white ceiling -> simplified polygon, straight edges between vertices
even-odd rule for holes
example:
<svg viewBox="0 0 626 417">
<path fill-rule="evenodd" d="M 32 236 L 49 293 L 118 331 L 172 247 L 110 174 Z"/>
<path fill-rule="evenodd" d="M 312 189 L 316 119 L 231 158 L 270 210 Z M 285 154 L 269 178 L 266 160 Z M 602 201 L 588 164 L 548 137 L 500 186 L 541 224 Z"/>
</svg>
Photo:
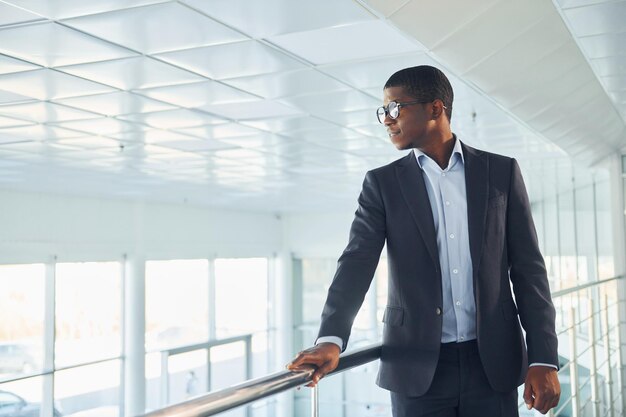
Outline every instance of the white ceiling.
<svg viewBox="0 0 626 417">
<path fill-rule="evenodd" d="M 353 207 L 365 171 L 403 156 L 388 141 L 373 112 L 381 101 L 382 84 L 398 69 L 419 64 L 437 65 L 448 73 L 456 91 L 452 128 L 469 145 L 518 157 L 526 168 L 568 153 L 590 164 L 624 145 L 626 49 L 626 2 L 573 0 L 514 2 L 499 0 L 424 2 L 420 1 L 288 0 L 123 0 L 88 2 L 76 0 L 0 0 L 0 188 L 219 206 L 239 209 L 284 212 Z"/>
</svg>

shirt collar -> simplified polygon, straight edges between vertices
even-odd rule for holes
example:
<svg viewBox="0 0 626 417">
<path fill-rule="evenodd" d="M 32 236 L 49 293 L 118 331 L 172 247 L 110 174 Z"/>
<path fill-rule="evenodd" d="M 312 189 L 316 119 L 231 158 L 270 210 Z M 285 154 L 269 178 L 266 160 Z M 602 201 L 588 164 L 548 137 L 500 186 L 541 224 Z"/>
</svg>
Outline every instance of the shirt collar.
<svg viewBox="0 0 626 417">
<path fill-rule="evenodd" d="M 462 148 L 461 143 L 458 139 L 454 133 L 453 135 L 453 139 L 455 142 L 453 150 L 448 163 L 447 169 L 451 168 L 454 164 L 454 159 L 456 154 L 458 154 L 460 160 L 464 165 L 464 157 Z M 424 159 L 427 158 L 430 160 L 432 160 L 430 157 L 415 147 L 413 150 L 418 164 L 420 168 L 423 168 Z"/>
</svg>

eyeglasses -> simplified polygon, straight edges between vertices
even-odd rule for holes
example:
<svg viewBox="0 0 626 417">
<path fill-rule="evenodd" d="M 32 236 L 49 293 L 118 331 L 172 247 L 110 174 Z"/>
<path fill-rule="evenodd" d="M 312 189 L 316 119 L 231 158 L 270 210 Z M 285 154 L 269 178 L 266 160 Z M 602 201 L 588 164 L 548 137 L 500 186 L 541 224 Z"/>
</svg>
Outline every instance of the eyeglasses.
<svg viewBox="0 0 626 417">
<path fill-rule="evenodd" d="M 392 119 L 396 119 L 399 115 L 400 108 L 406 106 L 416 104 L 423 104 L 431 102 L 429 101 L 420 101 L 400 102 L 390 101 L 387 106 L 382 106 L 377 109 L 376 113 L 378 121 L 382 124 L 384 124 L 385 119 L 388 115 Z M 443 106 L 444 110 L 448 107 Z"/>
</svg>

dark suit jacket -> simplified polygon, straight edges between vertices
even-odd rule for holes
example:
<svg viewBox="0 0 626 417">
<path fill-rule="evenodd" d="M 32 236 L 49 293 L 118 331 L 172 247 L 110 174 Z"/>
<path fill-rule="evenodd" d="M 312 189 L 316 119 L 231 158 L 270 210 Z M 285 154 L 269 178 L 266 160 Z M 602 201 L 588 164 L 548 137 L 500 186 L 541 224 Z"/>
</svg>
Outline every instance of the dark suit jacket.
<svg viewBox="0 0 626 417">
<path fill-rule="evenodd" d="M 377 384 L 383 388 L 410 396 L 423 395 L 431 384 L 439 356 L 442 326 L 442 289 L 440 265 L 434 223 L 422 172 L 412 152 L 405 157 L 367 173 L 351 228 L 349 242 L 341 257 L 324 306 L 319 336 L 340 336 L 344 341 L 345 349 L 353 321 L 368 289 L 386 239 L 389 265 L 388 298 L 383 320 L 384 324 L 382 356 Z M 480 356 L 490 384 L 497 391 L 509 391 L 523 383 L 529 361 L 558 365 L 555 326 L 555 311 L 552 305 L 544 262 L 539 250 L 528 198 L 518 164 L 514 159 L 482 151 L 463 145 L 467 199 L 468 222 L 475 300 L 477 312 L 477 339 Z M 527 335 L 524 344 L 518 313 Z M 512 281 L 516 304 L 513 299 L 510 282 Z"/>
</svg>

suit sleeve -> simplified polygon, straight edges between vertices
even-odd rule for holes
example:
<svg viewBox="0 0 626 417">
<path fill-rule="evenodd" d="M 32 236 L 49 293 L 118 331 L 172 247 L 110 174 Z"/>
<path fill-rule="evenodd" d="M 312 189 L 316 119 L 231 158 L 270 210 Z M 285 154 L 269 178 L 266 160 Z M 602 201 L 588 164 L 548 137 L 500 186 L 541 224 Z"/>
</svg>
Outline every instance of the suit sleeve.
<svg viewBox="0 0 626 417">
<path fill-rule="evenodd" d="M 518 163 L 512 160 L 506 230 L 510 279 L 513 285 L 521 323 L 526 333 L 526 340 L 529 363 L 546 363 L 553 364 L 558 367 L 558 346 L 555 328 L 555 311 L 551 299 L 545 264 L 539 249 L 537 236 L 531 214 L 531 208 Z"/>
<path fill-rule="evenodd" d="M 318 337 L 331 336 L 336 336 L 341 338 L 343 342 L 342 351 L 346 349 L 353 322 L 373 278 L 384 243 L 386 234 L 384 205 L 376 178 L 372 172 L 368 172 L 365 177 L 361 193 L 358 200 L 358 207 L 351 226 L 348 244 L 339 259 L 336 272 L 329 289 L 326 301 L 322 313 L 320 330 Z"/>
</svg>

